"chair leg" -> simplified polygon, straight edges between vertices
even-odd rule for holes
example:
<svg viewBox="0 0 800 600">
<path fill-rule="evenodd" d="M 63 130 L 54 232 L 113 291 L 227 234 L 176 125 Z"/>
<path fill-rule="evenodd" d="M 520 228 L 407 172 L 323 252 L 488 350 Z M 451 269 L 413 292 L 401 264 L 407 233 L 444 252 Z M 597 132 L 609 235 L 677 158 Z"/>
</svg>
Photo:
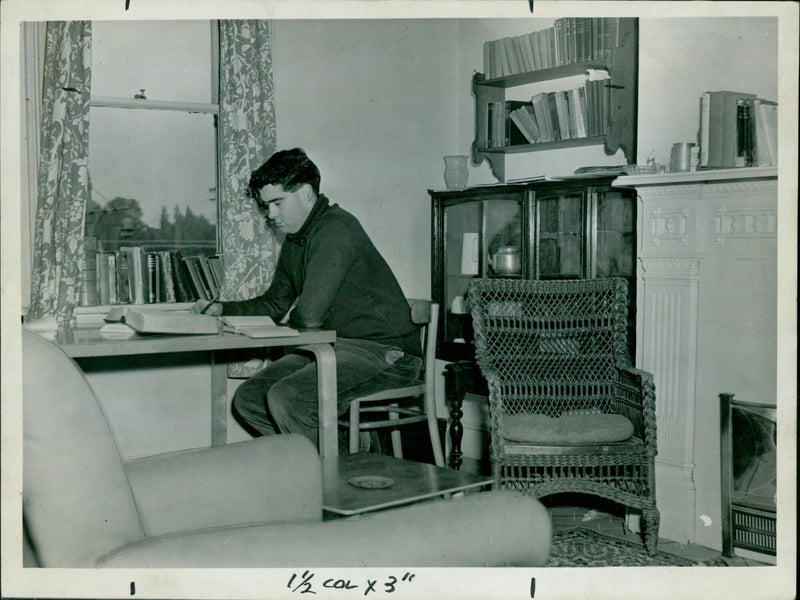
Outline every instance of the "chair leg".
<svg viewBox="0 0 800 600">
<path fill-rule="evenodd" d="M 660 514 L 657 508 L 651 509 L 643 509 L 642 514 L 643 539 L 646 551 L 650 556 L 655 556 L 657 549 L 660 521 Z"/>
<path fill-rule="evenodd" d="M 401 459 L 403 458 L 402 444 L 400 431 L 394 427 L 391 432 L 391 436 L 393 452 L 394 457 Z M 389 416 L 390 420 L 395 420 L 399 419 L 399 414 L 396 412 L 389 412 Z"/>
<path fill-rule="evenodd" d="M 354 400 L 350 403 L 349 410 L 349 453 L 351 454 L 358 453 L 360 448 L 360 439 L 359 435 L 360 431 L 360 403 L 358 400 Z"/>
<path fill-rule="evenodd" d="M 445 466 L 444 454 L 443 453 L 436 415 L 428 411 L 427 420 L 429 433 L 434 459 L 436 466 L 443 467 Z"/>
</svg>

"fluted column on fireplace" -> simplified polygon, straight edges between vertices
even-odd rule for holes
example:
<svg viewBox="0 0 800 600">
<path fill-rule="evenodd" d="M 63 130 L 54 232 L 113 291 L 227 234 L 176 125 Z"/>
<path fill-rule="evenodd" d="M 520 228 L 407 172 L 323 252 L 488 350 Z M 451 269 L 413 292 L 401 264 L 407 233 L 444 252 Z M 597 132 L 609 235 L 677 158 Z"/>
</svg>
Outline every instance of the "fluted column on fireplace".
<svg viewBox="0 0 800 600">
<path fill-rule="evenodd" d="M 660 496 L 669 499 L 658 502 L 662 517 L 662 536 L 681 541 L 693 539 L 691 524 L 683 516 L 693 512 L 695 503 L 694 464 L 694 434 L 697 320 L 698 316 L 699 259 L 688 257 L 641 257 L 638 267 L 639 296 L 642 307 L 637 316 L 637 364 L 653 372 L 657 393 L 658 452 L 656 474 L 656 489 Z"/>
</svg>

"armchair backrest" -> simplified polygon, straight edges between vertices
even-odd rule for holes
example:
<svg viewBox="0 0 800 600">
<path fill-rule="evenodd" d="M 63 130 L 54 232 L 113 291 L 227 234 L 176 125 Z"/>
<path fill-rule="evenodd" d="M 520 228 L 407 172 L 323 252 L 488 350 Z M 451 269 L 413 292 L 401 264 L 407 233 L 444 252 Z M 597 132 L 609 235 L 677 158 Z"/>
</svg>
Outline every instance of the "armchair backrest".
<svg viewBox="0 0 800 600">
<path fill-rule="evenodd" d="M 56 346 L 35 334 L 24 331 L 22 340 L 23 358 L 23 513 L 26 526 L 40 564 L 58 567 L 93 566 L 95 558 L 115 548 L 141 539 L 143 534 L 130 485 L 126 477 L 117 445 L 95 393 L 74 361 Z"/>
<path fill-rule="evenodd" d="M 586 280 L 534 281 L 514 279 L 480 279 L 472 282 L 469 291 L 475 336 L 477 361 L 493 393 L 492 401 L 502 405 L 500 410 L 506 414 L 529 412 L 556 417 L 571 411 L 608 411 L 613 399 L 613 386 L 617 376 L 617 367 L 630 365 L 626 338 L 627 302 L 627 282 L 620 278 Z"/>
</svg>

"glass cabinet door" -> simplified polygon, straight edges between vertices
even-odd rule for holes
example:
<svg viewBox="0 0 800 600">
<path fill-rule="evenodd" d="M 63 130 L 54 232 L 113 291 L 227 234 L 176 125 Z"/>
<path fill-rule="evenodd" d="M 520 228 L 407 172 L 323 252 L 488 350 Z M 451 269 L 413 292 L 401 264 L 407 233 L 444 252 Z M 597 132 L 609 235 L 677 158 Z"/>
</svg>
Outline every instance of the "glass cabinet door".
<svg viewBox="0 0 800 600">
<path fill-rule="evenodd" d="M 586 234 L 585 201 L 583 193 L 574 193 L 541 198 L 536 201 L 537 219 L 537 277 L 543 279 L 577 279 L 586 277 Z"/>
<path fill-rule="evenodd" d="M 467 297 L 467 289 L 471 279 L 483 277 L 522 277 L 527 271 L 525 266 L 528 250 L 525 243 L 524 210 L 524 194 L 503 195 L 484 197 L 449 205 L 444 208 L 443 289 L 442 307 L 445 317 L 440 337 L 445 343 L 466 344 L 472 342 L 472 323 Z"/>
<path fill-rule="evenodd" d="M 444 254 L 443 301 L 440 310 L 444 315 L 441 325 L 443 329 L 439 334 L 441 341 L 448 344 L 464 345 L 472 341 L 471 317 L 466 299 L 469 282 L 481 273 L 481 263 L 482 201 L 471 201 L 448 206 L 444 210 Z"/>
<path fill-rule="evenodd" d="M 596 225 L 596 245 L 594 255 L 593 277 L 605 277 L 620 276 L 630 278 L 635 276 L 636 233 L 635 212 L 635 205 L 631 200 L 630 196 L 618 191 L 606 191 L 597 194 Z"/>
<path fill-rule="evenodd" d="M 624 277 L 628 282 L 629 303 L 628 326 L 628 334 L 629 350 L 631 357 L 635 356 L 636 302 L 636 286 L 635 282 L 636 268 L 636 208 L 635 201 L 630 194 L 619 191 L 606 190 L 593 194 L 594 209 L 590 217 L 594 222 L 593 228 L 595 233 L 590 272 L 590 277 Z"/>
<path fill-rule="evenodd" d="M 444 298 L 447 308 L 460 313 L 459 300 L 454 303 L 455 298 L 463 298 L 466 293 L 467 287 L 472 278 L 479 276 L 481 272 L 481 257 L 482 205 L 479 201 L 448 206 L 445 211 L 445 246 L 444 267 L 445 271 L 444 284 L 445 290 Z"/>
<path fill-rule="evenodd" d="M 523 269 L 525 248 L 522 231 L 523 224 L 522 215 L 523 210 L 521 200 L 511 200 L 498 200 L 486 205 L 485 213 L 486 229 L 486 248 L 484 258 L 486 269 L 486 276 L 493 277 L 522 277 Z"/>
</svg>

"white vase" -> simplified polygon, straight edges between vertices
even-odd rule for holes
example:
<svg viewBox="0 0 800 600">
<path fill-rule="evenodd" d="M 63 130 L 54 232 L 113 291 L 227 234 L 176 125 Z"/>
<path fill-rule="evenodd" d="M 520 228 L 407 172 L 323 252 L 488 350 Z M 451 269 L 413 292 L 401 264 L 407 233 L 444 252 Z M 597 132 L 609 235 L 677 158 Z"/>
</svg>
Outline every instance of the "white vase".
<svg viewBox="0 0 800 600">
<path fill-rule="evenodd" d="M 464 155 L 450 155 L 444 156 L 445 168 L 444 177 L 447 189 L 462 189 L 466 187 L 468 179 L 467 161 L 468 157 Z"/>
</svg>

